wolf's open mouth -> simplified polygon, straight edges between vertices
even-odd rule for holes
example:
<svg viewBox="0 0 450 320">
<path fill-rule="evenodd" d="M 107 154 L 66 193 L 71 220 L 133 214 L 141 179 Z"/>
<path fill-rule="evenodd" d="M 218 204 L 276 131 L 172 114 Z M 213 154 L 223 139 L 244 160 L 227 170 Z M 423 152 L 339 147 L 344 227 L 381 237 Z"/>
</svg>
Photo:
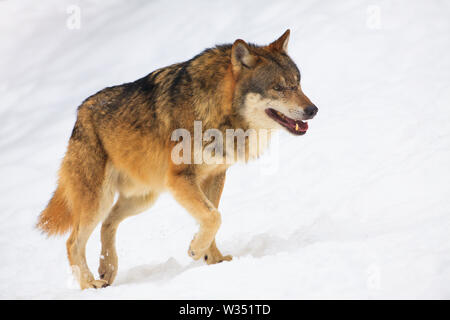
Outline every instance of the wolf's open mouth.
<svg viewBox="0 0 450 320">
<path fill-rule="evenodd" d="M 269 109 L 265 109 L 266 114 L 273 119 L 283 126 L 290 132 L 296 135 L 301 135 L 305 134 L 308 128 L 308 123 L 300 120 L 295 120 L 290 118 L 286 116 L 282 113 L 278 111 L 271 108 L 267 108 Z"/>
</svg>

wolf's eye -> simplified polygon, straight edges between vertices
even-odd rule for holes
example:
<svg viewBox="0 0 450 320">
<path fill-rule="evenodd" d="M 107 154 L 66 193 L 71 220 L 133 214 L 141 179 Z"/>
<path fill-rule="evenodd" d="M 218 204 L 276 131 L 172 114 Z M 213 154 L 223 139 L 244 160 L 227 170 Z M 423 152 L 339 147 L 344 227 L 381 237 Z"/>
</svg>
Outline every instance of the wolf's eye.
<svg viewBox="0 0 450 320">
<path fill-rule="evenodd" d="M 276 85 L 272 88 L 276 91 L 283 91 L 284 88 L 283 87 L 279 85 Z"/>
</svg>

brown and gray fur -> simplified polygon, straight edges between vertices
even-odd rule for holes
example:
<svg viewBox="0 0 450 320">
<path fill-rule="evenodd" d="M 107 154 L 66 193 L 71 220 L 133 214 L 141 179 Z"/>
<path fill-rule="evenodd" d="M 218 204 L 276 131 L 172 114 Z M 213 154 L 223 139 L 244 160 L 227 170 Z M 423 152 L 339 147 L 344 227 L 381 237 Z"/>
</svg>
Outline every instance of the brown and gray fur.
<svg viewBox="0 0 450 320">
<path fill-rule="evenodd" d="M 184 128 L 192 131 L 194 120 L 202 120 L 204 130 L 215 127 L 225 133 L 225 129 L 276 128 L 281 126 L 263 113 L 263 103 L 270 101 L 281 109 L 292 110 L 306 120 L 303 110 L 312 103 L 302 92 L 299 84 L 300 74 L 296 66 L 287 54 L 288 30 L 279 39 L 267 46 L 250 45 L 239 39 L 232 45 L 223 45 L 208 49 L 190 60 L 159 69 L 136 81 L 104 89 L 85 100 L 78 109 L 77 118 L 59 173 L 58 186 L 46 208 L 39 217 L 38 227 L 50 235 L 62 234 L 70 230 L 67 246 L 69 262 L 76 272 L 81 288 L 97 288 L 107 286 L 113 282 L 118 270 L 118 261 L 115 245 L 115 235 L 120 222 L 149 208 L 163 191 L 169 191 L 174 197 L 199 223 L 199 231 L 191 242 L 188 253 L 195 259 L 203 259 L 209 264 L 231 260 L 231 256 L 223 256 L 216 246 L 215 236 L 221 222 L 218 206 L 225 180 L 225 174 L 229 165 L 184 164 L 176 165 L 171 161 L 171 150 L 176 143 L 169 138 L 175 129 Z M 96 225 L 101 222 L 102 249 L 99 269 L 100 279 L 96 280 L 87 265 L 85 254 L 86 243 Z M 287 90 L 273 90 L 273 86 L 281 83 Z M 119 197 L 114 205 L 114 198 L 117 193 Z"/>
</svg>

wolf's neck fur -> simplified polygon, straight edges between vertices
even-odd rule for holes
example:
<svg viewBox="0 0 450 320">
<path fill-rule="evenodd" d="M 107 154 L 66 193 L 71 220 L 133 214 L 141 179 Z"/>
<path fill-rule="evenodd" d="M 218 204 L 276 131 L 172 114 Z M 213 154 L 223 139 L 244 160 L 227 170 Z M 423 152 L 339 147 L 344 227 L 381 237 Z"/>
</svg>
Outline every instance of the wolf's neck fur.
<svg viewBox="0 0 450 320">
<path fill-rule="evenodd" d="M 239 106 L 235 101 L 235 80 L 231 70 L 231 45 L 222 45 L 204 51 L 198 55 L 187 61 L 156 70 L 146 77 L 148 82 L 156 83 L 156 89 L 170 107 L 165 111 L 170 111 L 174 116 L 182 114 L 189 119 L 202 121 L 204 129 L 215 128 L 221 130 L 242 128 L 246 130 L 248 125 L 239 113 Z"/>
<path fill-rule="evenodd" d="M 193 82 L 202 83 L 210 83 L 210 86 L 200 90 L 201 94 L 196 105 L 196 114 L 203 123 L 204 130 L 211 128 L 215 128 L 221 130 L 225 138 L 227 129 L 232 129 L 236 130 L 241 129 L 245 132 L 251 128 L 251 123 L 245 120 L 244 115 L 240 113 L 241 107 L 241 103 L 245 102 L 236 95 L 235 90 L 236 80 L 232 72 L 231 63 L 231 45 L 222 45 L 205 51 L 199 55 L 188 61 L 190 67 L 194 70 L 196 66 L 201 66 L 205 72 L 193 72 L 192 77 Z M 258 158 L 270 143 L 271 133 L 261 135 L 257 128 L 253 128 L 256 134 L 253 139 L 245 138 L 245 161 Z"/>
</svg>

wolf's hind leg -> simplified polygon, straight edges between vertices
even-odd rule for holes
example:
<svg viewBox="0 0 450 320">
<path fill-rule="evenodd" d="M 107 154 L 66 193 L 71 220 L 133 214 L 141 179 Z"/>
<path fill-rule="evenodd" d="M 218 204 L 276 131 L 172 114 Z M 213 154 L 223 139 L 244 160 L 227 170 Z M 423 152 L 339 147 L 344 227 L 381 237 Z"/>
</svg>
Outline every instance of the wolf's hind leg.
<svg viewBox="0 0 450 320">
<path fill-rule="evenodd" d="M 226 172 L 224 172 L 215 176 L 211 176 L 202 183 L 201 187 L 203 191 L 210 201 L 218 208 L 225 181 Z M 214 239 L 209 248 L 205 253 L 203 258 L 207 264 L 212 264 L 219 263 L 223 261 L 228 261 L 232 260 L 232 255 L 223 256 L 217 247 Z"/>
<path fill-rule="evenodd" d="M 117 274 L 118 268 L 118 260 L 115 243 L 116 233 L 118 226 L 125 218 L 141 213 L 150 207 L 156 200 L 158 195 L 152 192 L 151 192 L 146 195 L 127 197 L 121 195 L 111 211 L 111 212 L 102 225 L 101 232 L 101 237 L 102 247 L 100 259 L 100 263 L 98 271 L 101 278 L 109 284 L 112 284 Z"/>
<path fill-rule="evenodd" d="M 91 193 L 84 197 L 79 197 L 79 203 L 74 207 L 74 211 L 79 212 L 75 219 L 72 231 L 67 242 L 67 249 L 69 262 L 73 272 L 80 284 L 81 289 L 92 288 L 101 288 L 107 285 L 106 281 L 100 280 L 95 280 L 87 265 L 85 253 L 86 245 L 89 238 L 98 223 L 103 219 L 105 215 L 110 209 L 114 200 L 114 192 L 108 176 L 104 181 L 103 186 L 103 191 L 95 198 L 96 193 Z"/>
<path fill-rule="evenodd" d="M 106 281 L 100 280 L 95 280 L 87 265 L 85 253 L 86 244 L 97 223 L 93 222 L 93 223 L 84 224 L 76 223 L 74 226 L 67 242 L 68 259 L 74 276 L 76 277 L 80 285 L 81 289 L 106 287 L 107 285 Z"/>
<path fill-rule="evenodd" d="M 217 209 L 206 196 L 196 181 L 193 175 L 179 173 L 170 175 L 167 180 L 167 185 L 175 199 L 196 219 L 200 226 L 198 233 L 194 237 L 187 253 L 195 260 L 202 258 L 214 240 L 216 234 L 220 226 L 221 218 L 219 211 Z"/>
<path fill-rule="evenodd" d="M 74 274 L 77 278 L 82 289 L 91 288 L 99 288 L 105 286 L 106 282 L 102 280 L 95 280 L 87 265 L 85 253 L 86 245 L 89 238 L 96 226 L 110 210 L 114 200 L 115 190 L 115 174 L 111 164 L 107 160 L 106 155 L 92 125 L 89 110 L 80 106 L 78 113 L 78 117 L 60 172 L 60 179 L 65 186 L 65 194 L 68 203 L 71 208 L 72 231 L 66 243 L 69 262 Z"/>
</svg>

